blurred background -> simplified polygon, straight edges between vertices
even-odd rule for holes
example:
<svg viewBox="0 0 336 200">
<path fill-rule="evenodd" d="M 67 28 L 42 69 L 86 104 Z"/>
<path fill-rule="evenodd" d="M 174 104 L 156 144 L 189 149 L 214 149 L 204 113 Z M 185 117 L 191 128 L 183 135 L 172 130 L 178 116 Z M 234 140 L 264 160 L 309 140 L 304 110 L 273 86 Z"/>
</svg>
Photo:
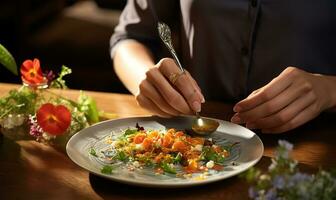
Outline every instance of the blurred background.
<svg viewBox="0 0 336 200">
<path fill-rule="evenodd" d="M 0 0 L 0 43 L 4 45 L 14 56 L 19 67 L 25 59 L 39 58 L 41 62 L 41 66 L 43 70 L 49 69 L 58 73 L 62 64 L 72 68 L 73 73 L 65 78 L 70 88 L 77 89 L 103 91 L 110 92 L 127 93 L 127 91 L 118 79 L 113 70 L 113 66 L 109 53 L 109 40 L 118 21 L 121 11 L 126 4 L 126 0 L 15 0 Z M 13 75 L 3 67 L 0 67 L 0 82 L 17 83 L 21 83 L 20 77 Z"/>
</svg>

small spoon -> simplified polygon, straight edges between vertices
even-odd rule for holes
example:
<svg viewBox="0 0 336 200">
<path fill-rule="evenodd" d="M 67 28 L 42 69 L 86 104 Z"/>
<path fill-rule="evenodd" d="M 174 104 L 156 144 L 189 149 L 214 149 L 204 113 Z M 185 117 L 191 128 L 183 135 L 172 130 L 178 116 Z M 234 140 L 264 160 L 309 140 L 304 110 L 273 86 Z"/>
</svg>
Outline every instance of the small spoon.
<svg viewBox="0 0 336 200">
<path fill-rule="evenodd" d="M 201 118 L 198 112 L 196 112 L 196 119 L 193 120 L 191 127 L 194 132 L 201 135 L 207 135 L 212 133 L 218 129 L 219 124 L 216 120 Z M 183 74 L 185 71 L 181 64 L 179 60 L 172 44 L 171 36 L 171 32 L 169 26 L 166 24 L 162 22 L 158 22 L 158 31 L 161 39 L 169 50 L 173 57 L 177 65 L 180 69 Z"/>
<path fill-rule="evenodd" d="M 203 118 L 201 117 L 200 116 L 198 112 L 196 112 L 196 119 L 193 120 L 192 126 L 192 130 L 197 133 L 201 135 L 207 135 L 212 133 L 216 131 L 219 126 L 219 122 L 215 120 Z"/>
</svg>

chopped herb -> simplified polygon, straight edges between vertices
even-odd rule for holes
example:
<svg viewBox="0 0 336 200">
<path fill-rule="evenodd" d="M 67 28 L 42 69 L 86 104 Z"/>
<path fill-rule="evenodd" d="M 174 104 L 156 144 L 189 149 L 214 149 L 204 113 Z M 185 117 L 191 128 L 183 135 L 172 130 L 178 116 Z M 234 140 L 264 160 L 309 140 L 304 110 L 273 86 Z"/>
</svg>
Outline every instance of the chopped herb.
<svg viewBox="0 0 336 200">
<path fill-rule="evenodd" d="M 180 163 L 182 159 L 182 155 L 180 152 L 174 157 L 173 162 L 175 164 Z"/>
<path fill-rule="evenodd" d="M 113 168 L 114 167 L 106 165 L 101 169 L 101 173 L 106 174 L 112 174 Z"/>
<path fill-rule="evenodd" d="M 161 162 L 161 167 L 164 171 L 165 172 L 173 174 L 176 174 L 176 170 L 169 165 L 168 163 L 164 162 L 162 164 Z"/>
<path fill-rule="evenodd" d="M 225 158 L 221 155 L 215 152 L 211 147 L 206 146 L 204 147 L 203 148 L 202 155 L 203 153 L 204 157 L 205 161 L 209 161 L 211 160 L 218 164 L 223 164 L 223 163 L 225 160 Z"/>
<path fill-rule="evenodd" d="M 127 154 L 126 156 L 125 152 L 121 151 L 118 151 L 116 155 L 116 159 L 117 159 L 124 162 L 125 161 L 129 160 L 128 159 Z"/>
<path fill-rule="evenodd" d="M 124 136 L 132 135 L 136 133 L 138 131 L 135 129 L 127 129 L 124 134 Z"/>
<path fill-rule="evenodd" d="M 97 157 L 97 156 L 96 152 L 94 148 L 91 148 L 89 152 L 91 155 Z"/>
</svg>

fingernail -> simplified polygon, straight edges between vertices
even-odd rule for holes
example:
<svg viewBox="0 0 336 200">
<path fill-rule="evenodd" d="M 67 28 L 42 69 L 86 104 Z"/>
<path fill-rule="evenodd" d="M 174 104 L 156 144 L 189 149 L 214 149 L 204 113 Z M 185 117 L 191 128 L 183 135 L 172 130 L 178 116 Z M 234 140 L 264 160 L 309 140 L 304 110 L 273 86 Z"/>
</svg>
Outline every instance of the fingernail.
<svg viewBox="0 0 336 200">
<path fill-rule="evenodd" d="M 243 109 L 239 106 L 234 106 L 233 111 L 235 112 L 239 112 Z"/>
<path fill-rule="evenodd" d="M 201 103 L 205 103 L 205 100 L 204 96 L 202 96 Z"/>
<path fill-rule="evenodd" d="M 194 111 L 199 112 L 201 111 L 201 105 L 198 101 L 194 101 L 192 104 L 192 107 Z"/>
<path fill-rule="evenodd" d="M 240 122 L 241 124 L 241 120 L 239 116 L 238 115 L 235 115 L 231 118 L 231 122 L 239 124 Z"/>
</svg>

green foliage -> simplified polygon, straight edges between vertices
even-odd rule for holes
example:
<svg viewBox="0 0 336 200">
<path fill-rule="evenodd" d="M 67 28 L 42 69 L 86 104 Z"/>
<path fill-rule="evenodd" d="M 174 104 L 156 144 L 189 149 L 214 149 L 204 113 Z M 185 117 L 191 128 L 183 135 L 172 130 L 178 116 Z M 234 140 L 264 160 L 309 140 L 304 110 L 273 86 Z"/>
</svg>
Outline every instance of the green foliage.
<svg viewBox="0 0 336 200">
<path fill-rule="evenodd" d="M 78 99 L 78 106 L 79 110 L 85 113 L 85 115 L 90 123 L 95 123 L 99 121 L 99 113 L 97 108 L 96 103 L 92 97 L 86 95 L 81 91 L 79 96 Z"/>
<path fill-rule="evenodd" d="M 34 114 L 37 97 L 37 93 L 30 89 L 30 88 L 24 86 L 17 90 L 11 90 L 7 96 L 3 98 L 0 98 L 0 119 L 7 116 L 9 114 Z"/>
<path fill-rule="evenodd" d="M 64 89 L 68 88 L 66 84 L 65 80 L 63 80 L 64 76 L 65 76 L 72 73 L 72 70 L 69 68 L 63 65 L 61 69 L 61 72 L 60 72 L 58 77 L 54 80 L 51 83 L 49 87 L 52 88 L 59 88 Z"/>
<path fill-rule="evenodd" d="M 11 54 L 4 46 L 0 44 L 0 63 L 10 71 L 14 74 L 18 76 L 17 65 L 14 58 Z"/>
<path fill-rule="evenodd" d="M 106 174 L 110 174 L 108 175 L 112 174 L 113 170 L 113 167 L 108 165 L 107 165 L 103 166 L 103 168 L 101 169 L 101 173 Z"/>
</svg>

